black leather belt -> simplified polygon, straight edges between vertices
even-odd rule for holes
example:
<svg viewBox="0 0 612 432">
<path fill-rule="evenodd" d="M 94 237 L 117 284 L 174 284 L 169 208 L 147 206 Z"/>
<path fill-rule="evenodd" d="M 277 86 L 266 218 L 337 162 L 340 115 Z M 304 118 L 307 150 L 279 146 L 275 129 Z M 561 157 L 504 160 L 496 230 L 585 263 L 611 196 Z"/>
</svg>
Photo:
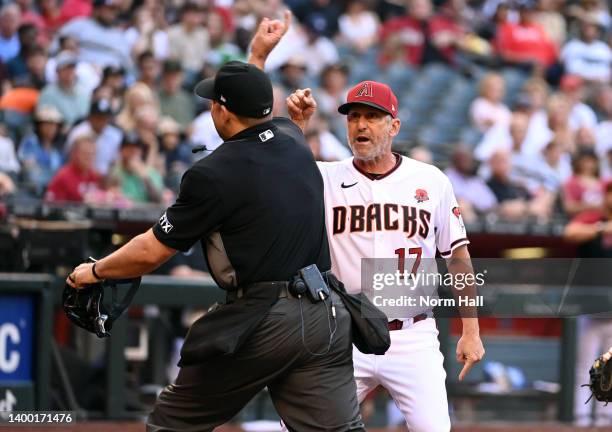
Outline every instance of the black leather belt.
<svg viewBox="0 0 612 432">
<path fill-rule="evenodd" d="M 278 289 L 278 298 L 296 298 L 290 293 L 289 287 L 292 282 L 288 281 L 267 281 L 263 282 L 260 282 L 249 284 L 234 291 L 228 291 L 226 297 L 227 302 L 231 302 L 244 297 L 246 292 L 250 289 L 256 288 L 265 289 Z M 332 271 L 326 271 L 321 274 L 325 278 L 332 275 Z"/>
</svg>

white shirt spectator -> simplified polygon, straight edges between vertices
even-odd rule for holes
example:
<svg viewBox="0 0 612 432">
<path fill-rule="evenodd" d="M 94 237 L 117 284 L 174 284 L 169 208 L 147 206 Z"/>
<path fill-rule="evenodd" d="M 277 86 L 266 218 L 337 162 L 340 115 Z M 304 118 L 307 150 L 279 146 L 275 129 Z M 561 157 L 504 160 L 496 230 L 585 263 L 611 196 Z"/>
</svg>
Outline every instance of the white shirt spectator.
<svg viewBox="0 0 612 432">
<path fill-rule="evenodd" d="M 515 182 L 524 186 L 532 194 L 536 194 L 542 187 L 552 192 L 558 192 L 567 179 L 572 175 L 571 158 L 567 153 L 561 156 L 557 167 L 551 167 L 542 155 L 532 155 L 516 154 L 512 155 L 512 166 L 511 179 Z"/>
<path fill-rule="evenodd" d="M 209 154 L 209 151 L 213 151 L 220 146 L 224 142 L 218 134 L 215 128 L 210 111 L 205 111 L 196 117 L 192 123 L 192 134 L 190 138 L 190 142 L 192 145 L 205 146 L 207 151 L 204 152 L 204 155 Z"/>
<path fill-rule="evenodd" d="M 612 148 L 612 120 L 607 120 L 609 121 L 604 121 L 598 124 L 595 130 L 596 143 L 595 148 L 598 157 L 603 158 Z"/>
<path fill-rule="evenodd" d="M 592 109 L 587 105 L 581 102 L 577 102 L 572 108 L 569 115 L 569 125 L 572 130 L 575 131 L 581 128 L 586 128 L 594 131 L 597 125 L 597 119 L 596 115 Z"/>
<path fill-rule="evenodd" d="M 470 203 L 478 212 L 485 212 L 491 210 L 497 205 L 497 199 L 484 180 L 484 179 L 476 175 L 470 176 L 465 176 L 453 167 L 449 167 L 444 171 L 452 185 L 456 198 Z"/>
<path fill-rule="evenodd" d="M 76 66 L 75 72 L 79 86 L 86 92 L 91 93 L 99 84 L 101 80 L 101 77 L 98 71 L 94 66 L 87 62 L 79 61 Z M 45 78 L 48 83 L 54 83 L 57 81 L 56 62 L 56 58 L 54 57 L 48 59 L 45 65 Z"/>
<path fill-rule="evenodd" d="M 344 13 L 339 19 L 339 30 L 341 35 L 351 43 L 356 44 L 360 41 L 367 38 L 373 38 L 377 35 L 379 28 L 379 22 L 377 16 L 372 12 L 368 11 L 364 11 L 356 16 L 350 16 Z"/>
<path fill-rule="evenodd" d="M 353 156 L 349 149 L 342 144 L 331 132 L 327 131 L 323 131 L 319 134 L 320 148 L 320 154 L 323 160 L 342 160 Z"/>
<path fill-rule="evenodd" d="M 118 156 L 121 143 L 123 138 L 123 134 L 121 130 L 115 126 L 108 124 L 98 136 L 87 119 L 74 126 L 68 135 L 65 150 L 68 154 L 76 138 L 83 135 L 88 135 L 94 137 L 96 144 L 96 158 L 94 164 L 97 171 L 101 174 L 107 174 L 111 166 Z"/>
<path fill-rule="evenodd" d="M 20 172 L 20 165 L 15 152 L 15 146 L 12 140 L 8 137 L 0 136 L 0 171 L 8 174 L 13 173 L 15 174 Z"/>
<path fill-rule="evenodd" d="M 155 58 L 159 60 L 165 60 L 169 55 L 169 39 L 167 33 L 162 30 L 155 30 L 153 33 L 151 43 L 152 51 Z M 130 27 L 125 32 L 125 37 L 131 53 L 134 44 L 140 39 L 140 31 L 135 27 Z"/>
<path fill-rule="evenodd" d="M 501 103 L 496 104 L 484 98 L 480 97 L 472 102 L 470 109 L 471 120 L 478 130 L 485 133 L 490 127 L 497 125 L 509 125 L 511 117 L 511 112 L 505 104 Z"/>
<path fill-rule="evenodd" d="M 321 36 L 311 45 L 306 45 L 300 53 L 305 59 L 308 59 L 307 66 L 309 75 L 319 75 L 325 66 L 336 63 L 340 60 L 336 46 L 328 37 Z"/>
<path fill-rule="evenodd" d="M 611 77 L 612 49 L 607 44 L 600 40 L 595 40 L 590 43 L 577 39 L 573 39 L 566 44 L 562 50 L 561 57 L 565 67 L 566 73 L 579 76 L 587 80 L 604 81 L 609 81 Z"/>
</svg>

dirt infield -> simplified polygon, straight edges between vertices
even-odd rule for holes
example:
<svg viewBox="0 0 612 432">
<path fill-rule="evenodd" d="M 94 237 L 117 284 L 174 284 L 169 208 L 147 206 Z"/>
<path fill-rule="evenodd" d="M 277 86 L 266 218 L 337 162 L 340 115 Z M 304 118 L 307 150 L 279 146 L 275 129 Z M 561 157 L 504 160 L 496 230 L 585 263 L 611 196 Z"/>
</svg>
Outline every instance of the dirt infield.
<svg viewBox="0 0 612 432">
<path fill-rule="evenodd" d="M 0 432 L 56 432 L 60 431 L 73 432 L 145 432 L 144 424 L 137 422 L 83 422 L 72 426 L 50 427 L 4 427 L 0 426 Z M 578 428 L 566 425 L 554 423 L 549 424 L 511 424 L 481 425 L 464 425 L 453 427 L 452 432 L 513 432 L 517 431 L 522 432 L 612 432 L 612 427 L 602 428 Z M 242 432 L 241 428 L 234 426 L 224 426 L 216 429 L 216 432 Z M 368 429 L 369 432 L 400 432 L 400 429 Z"/>
</svg>

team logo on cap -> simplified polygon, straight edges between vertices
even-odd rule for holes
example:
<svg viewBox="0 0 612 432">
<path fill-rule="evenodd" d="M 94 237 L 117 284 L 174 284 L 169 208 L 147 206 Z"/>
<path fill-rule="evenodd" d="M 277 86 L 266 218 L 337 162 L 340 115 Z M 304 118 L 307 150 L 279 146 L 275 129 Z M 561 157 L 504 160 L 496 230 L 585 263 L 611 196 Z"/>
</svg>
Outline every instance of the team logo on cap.
<svg viewBox="0 0 612 432">
<path fill-rule="evenodd" d="M 372 86 L 370 82 L 364 82 L 357 92 L 355 97 L 373 97 L 373 95 Z"/>
<path fill-rule="evenodd" d="M 422 189 L 417 189 L 415 192 L 415 198 L 418 204 L 429 200 L 428 194 L 426 190 Z"/>
</svg>

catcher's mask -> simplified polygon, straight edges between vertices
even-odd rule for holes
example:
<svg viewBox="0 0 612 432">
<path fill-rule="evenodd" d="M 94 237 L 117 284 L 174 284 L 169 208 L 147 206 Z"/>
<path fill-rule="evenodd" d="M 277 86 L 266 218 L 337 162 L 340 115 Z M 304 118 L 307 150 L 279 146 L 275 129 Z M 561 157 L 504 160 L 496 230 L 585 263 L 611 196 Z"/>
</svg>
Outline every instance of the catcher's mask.
<svg viewBox="0 0 612 432">
<path fill-rule="evenodd" d="M 105 280 L 99 283 L 88 285 L 80 289 L 75 289 L 66 283 L 63 293 L 63 304 L 64 312 L 73 323 L 92 333 L 96 334 L 100 338 L 109 337 L 113 323 L 123 312 L 129 305 L 140 285 L 141 277 L 132 279 L 116 280 Z M 130 286 L 126 294 L 120 302 L 117 301 L 118 285 L 127 285 L 128 283 Z M 104 303 L 104 289 L 109 287 L 112 289 L 112 301 L 108 308 Z"/>
</svg>

